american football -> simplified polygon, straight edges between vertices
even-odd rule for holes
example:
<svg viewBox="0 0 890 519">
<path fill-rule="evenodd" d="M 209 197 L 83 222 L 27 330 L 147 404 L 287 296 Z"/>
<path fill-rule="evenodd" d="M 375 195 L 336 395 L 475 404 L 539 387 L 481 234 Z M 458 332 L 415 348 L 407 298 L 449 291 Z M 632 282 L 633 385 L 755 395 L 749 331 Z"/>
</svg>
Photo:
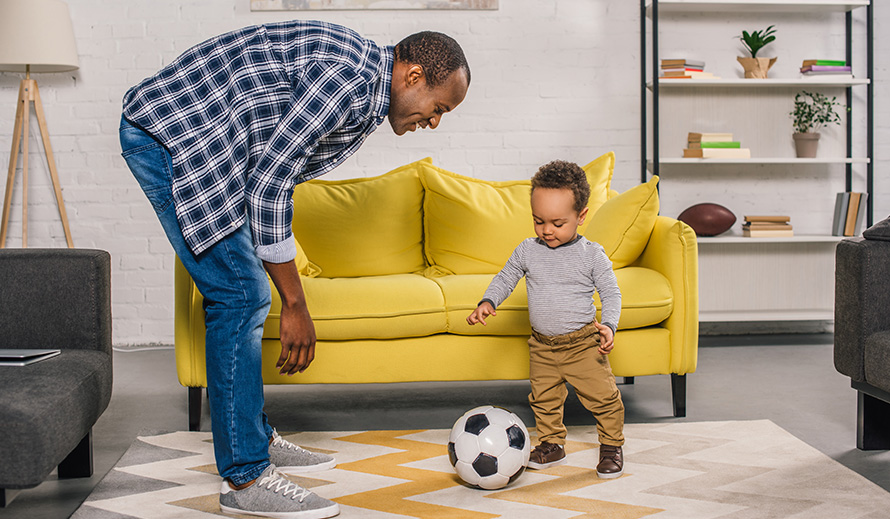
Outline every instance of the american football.
<svg viewBox="0 0 890 519">
<path fill-rule="evenodd" d="M 718 204 L 712 203 L 699 203 L 688 208 L 681 212 L 677 219 L 689 225 L 695 231 L 698 236 L 715 236 L 720 234 L 729 230 L 736 221 L 736 216 L 727 208 Z"/>
</svg>

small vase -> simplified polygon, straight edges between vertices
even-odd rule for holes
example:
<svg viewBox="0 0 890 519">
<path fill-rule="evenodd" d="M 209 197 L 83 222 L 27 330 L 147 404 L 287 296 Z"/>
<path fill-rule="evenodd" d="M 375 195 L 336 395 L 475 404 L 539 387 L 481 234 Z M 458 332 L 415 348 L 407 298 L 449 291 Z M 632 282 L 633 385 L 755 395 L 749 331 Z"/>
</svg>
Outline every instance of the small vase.
<svg viewBox="0 0 890 519">
<path fill-rule="evenodd" d="M 757 58 L 737 57 L 738 62 L 742 65 L 745 73 L 745 78 L 758 79 L 766 79 L 769 70 L 777 60 L 777 58 Z"/>
<path fill-rule="evenodd" d="M 795 144 L 797 158 L 815 158 L 817 154 L 818 141 L 820 137 L 820 133 L 808 132 L 806 133 L 794 133 L 793 137 Z"/>
</svg>

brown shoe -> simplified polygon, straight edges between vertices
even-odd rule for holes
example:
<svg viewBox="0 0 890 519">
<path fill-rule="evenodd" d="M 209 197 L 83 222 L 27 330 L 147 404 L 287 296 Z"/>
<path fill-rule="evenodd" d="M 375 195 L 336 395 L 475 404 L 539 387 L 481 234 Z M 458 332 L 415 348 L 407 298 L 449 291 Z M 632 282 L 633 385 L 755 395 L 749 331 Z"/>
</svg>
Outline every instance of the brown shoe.
<svg viewBox="0 0 890 519">
<path fill-rule="evenodd" d="M 620 477 L 623 473 L 623 455 L 621 446 L 601 445 L 599 451 L 599 462 L 596 468 L 598 476 L 601 478 L 608 479 Z"/>
<path fill-rule="evenodd" d="M 547 442 L 542 442 L 531 452 L 529 461 L 528 468 L 540 470 L 565 463 L 566 459 L 565 448 L 561 445 L 554 444 Z"/>
</svg>

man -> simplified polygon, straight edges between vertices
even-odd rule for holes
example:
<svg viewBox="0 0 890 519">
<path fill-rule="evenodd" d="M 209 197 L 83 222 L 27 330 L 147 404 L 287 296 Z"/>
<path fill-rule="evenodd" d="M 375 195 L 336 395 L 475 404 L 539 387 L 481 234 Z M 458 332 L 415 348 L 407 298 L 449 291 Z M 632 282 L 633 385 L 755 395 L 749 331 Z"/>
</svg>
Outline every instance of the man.
<svg viewBox="0 0 890 519">
<path fill-rule="evenodd" d="M 461 47 L 444 33 L 423 32 L 407 37 L 394 47 L 382 47 L 344 27 L 319 22 L 293 21 L 244 28 L 200 43 L 124 95 L 120 136 L 124 159 L 151 202 L 174 249 L 205 298 L 208 389 L 217 469 L 224 479 L 219 499 L 223 511 L 284 518 L 329 517 L 339 514 L 339 506 L 284 479 L 278 471 L 303 472 L 333 468 L 333 457 L 304 450 L 279 437 L 264 415 L 261 370 L 261 333 L 272 300 L 267 272 L 282 299 L 280 372 L 292 375 L 305 370 L 314 358 L 316 336 L 295 264 L 296 246 L 291 231 L 293 186 L 330 171 L 357 150 L 365 138 L 387 117 L 397 136 L 421 128 L 436 128 L 444 114 L 463 102 L 470 80 L 470 71 Z"/>
</svg>

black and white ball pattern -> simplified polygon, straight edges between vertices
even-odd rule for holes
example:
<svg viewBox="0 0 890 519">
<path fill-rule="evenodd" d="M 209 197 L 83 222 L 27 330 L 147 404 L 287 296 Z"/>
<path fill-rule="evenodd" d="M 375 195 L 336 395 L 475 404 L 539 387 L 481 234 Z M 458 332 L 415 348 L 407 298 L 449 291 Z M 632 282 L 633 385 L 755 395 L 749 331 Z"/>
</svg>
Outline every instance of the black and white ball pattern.
<svg viewBox="0 0 890 519">
<path fill-rule="evenodd" d="M 489 490 L 502 488 L 516 480 L 523 472 L 528 464 L 530 452 L 530 441 L 526 427 L 518 416 L 503 408 L 491 406 L 481 406 L 468 411 L 456 421 L 451 431 L 448 446 L 449 459 L 460 478 L 468 484 Z"/>
</svg>

